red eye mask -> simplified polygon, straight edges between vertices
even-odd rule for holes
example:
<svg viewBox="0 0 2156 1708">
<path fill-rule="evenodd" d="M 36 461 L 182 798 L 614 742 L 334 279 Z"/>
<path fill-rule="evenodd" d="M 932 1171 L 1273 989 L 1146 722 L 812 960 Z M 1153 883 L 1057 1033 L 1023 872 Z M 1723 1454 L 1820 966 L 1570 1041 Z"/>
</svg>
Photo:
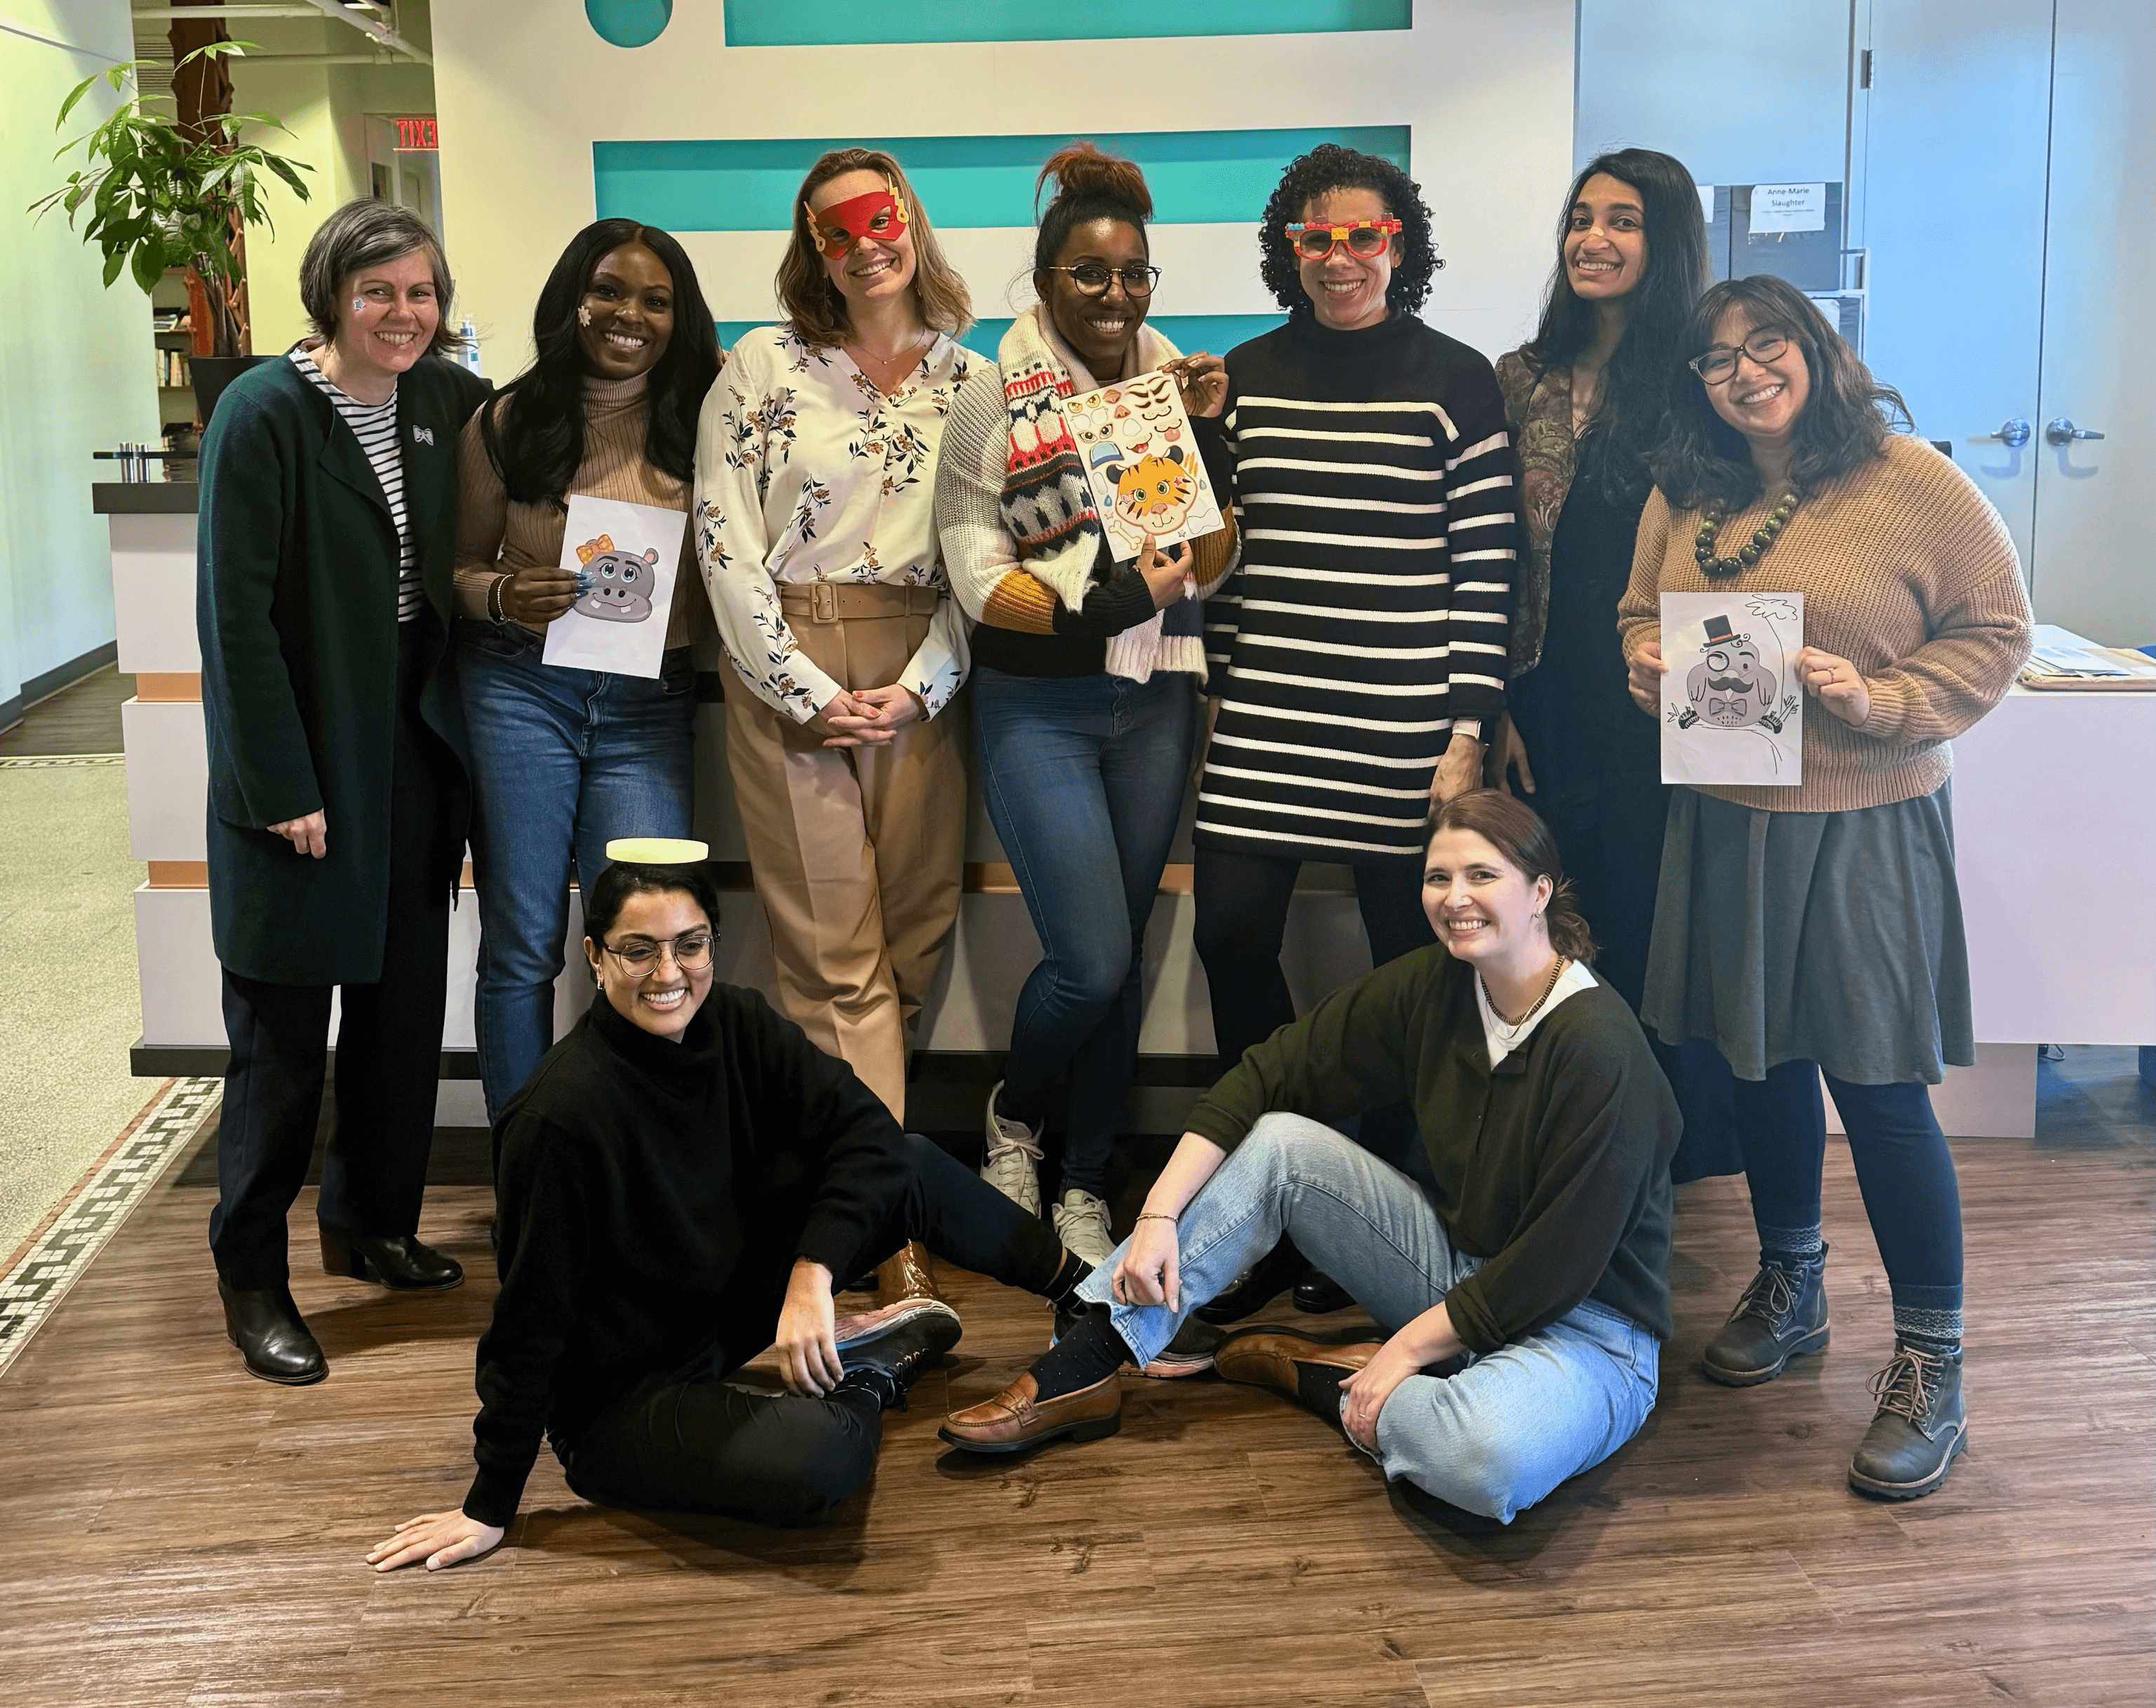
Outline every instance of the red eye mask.
<svg viewBox="0 0 2156 1708">
<path fill-rule="evenodd" d="M 891 186 L 833 204 L 819 213 L 808 212 L 809 235 L 820 254 L 841 258 L 865 238 L 888 243 L 905 229 L 909 221 L 906 208 Z"/>
</svg>

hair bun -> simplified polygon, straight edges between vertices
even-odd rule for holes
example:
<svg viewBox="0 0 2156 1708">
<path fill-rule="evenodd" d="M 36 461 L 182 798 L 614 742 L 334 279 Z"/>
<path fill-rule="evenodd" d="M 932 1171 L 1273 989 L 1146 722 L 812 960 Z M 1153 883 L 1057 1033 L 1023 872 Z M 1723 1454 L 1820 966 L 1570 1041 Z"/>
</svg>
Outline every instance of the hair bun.
<svg viewBox="0 0 2156 1708">
<path fill-rule="evenodd" d="M 1036 182 L 1036 205 L 1041 190 L 1052 176 L 1058 183 L 1057 200 L 1070 197 L 1096 197 L 1127 205 L 1141 222 L 1151 219 L 1153 211 L 1152 199 L 1141 169 L 1134 162 L 1103 153 L 1091 141 L 1080 140 L 1058 151 L 1046 161 Z"/>
</svg>

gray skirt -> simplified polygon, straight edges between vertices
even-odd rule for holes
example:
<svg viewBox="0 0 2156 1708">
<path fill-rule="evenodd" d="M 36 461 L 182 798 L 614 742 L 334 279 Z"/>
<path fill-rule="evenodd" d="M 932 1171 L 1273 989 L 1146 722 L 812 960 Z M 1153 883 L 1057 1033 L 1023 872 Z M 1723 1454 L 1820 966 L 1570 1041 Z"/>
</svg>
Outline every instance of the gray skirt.
<svg viewBox="0 0 2156 1708">
<path fill-rule="evenodd" d="M 1811 1059 L 1835 1077 L 1859 1085 L 1941 1082 L 1944 1064 L 1973 1064 L 1974 1048 L 1968 959 L 1953 863 L 1948 783 L 1931 795 L 1875 808 L 1827 813 L 1771 812 L 1740 806 L 1681 787 L 1672 792 L 1640 1019 L 1669 1044 L 1698 1037 L 1715 1043 L 1738 1078 L 1756 1081 L 1783 1061 Z"/>
</svg>

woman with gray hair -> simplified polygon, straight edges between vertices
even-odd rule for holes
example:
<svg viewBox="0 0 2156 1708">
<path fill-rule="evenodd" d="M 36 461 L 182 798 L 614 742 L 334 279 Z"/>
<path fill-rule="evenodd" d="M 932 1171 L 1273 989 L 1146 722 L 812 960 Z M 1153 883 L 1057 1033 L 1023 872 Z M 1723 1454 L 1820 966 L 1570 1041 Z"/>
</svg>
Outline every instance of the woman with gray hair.
<svg viewBox="0 0 2156 1708">
<path fill-rule="evenodd" d="M 460 429 L 487 388 L 483 380 L 435 357 L 456 343 L 447 318 L 453 286 L 438 238 L 411 212 L 362 198 L 336 209 L 312 238 L 301 266 L 301 295 L 316 335 L 239 376 L 218 401 L 203 439 L 200 471 L 198 613 L 208 767 L 208 878 L 230 1051 L 219 1136 L 219 1196 L 209 1233 L 228 1331 L 254 1376 L 289 1384 L 321 1380 L 326 1364 L 289 1292 L 285 1222 L 311 1156 L 325 1083 L 331 998 L 341 993 L 334 1119 L 317 1208 L 325 1270 L 407 1290 L 455 1286 L 461 1268 L 415 1238 L 431 1137 L 445 991 L 448 910 L 464 848 L 469 794 L 459 702 L 445 675 Z"/>
</svg>

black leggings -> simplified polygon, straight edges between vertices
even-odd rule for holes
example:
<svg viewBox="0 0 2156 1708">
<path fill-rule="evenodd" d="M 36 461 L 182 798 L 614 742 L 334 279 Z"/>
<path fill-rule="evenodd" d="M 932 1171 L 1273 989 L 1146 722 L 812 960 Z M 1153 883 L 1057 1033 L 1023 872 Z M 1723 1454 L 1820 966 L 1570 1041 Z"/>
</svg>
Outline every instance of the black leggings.
<svg viewBox="0 0 2156 1708">
<path fill-rule="evenodd" d="M 880 1412 L 873 1396 L 850 1390 L 823 1398 L 759 1391 L 730 1384 L 724 1377 L 771 1345 L 792 1266 L 767 1262 L 739 1281 L 721 1316 L 723 1338 L 695 1373 L 655 1372 L 606 1408 L 571 1444 L 556 1443 L 573 1490 L 598 1504 L 720 1513 L 770 1524 L 805 1524 L 824 1517 L 870 1477 L 880 1435 Z M 839 1278 L 866 1269 L 911 1239 L 956 1264 L 1040 1295 L 1051 1291 L 1065 1252 L 1051 1230 L 923 1137 L 908 1134 L 909 1182 Z"/>
</svg>

